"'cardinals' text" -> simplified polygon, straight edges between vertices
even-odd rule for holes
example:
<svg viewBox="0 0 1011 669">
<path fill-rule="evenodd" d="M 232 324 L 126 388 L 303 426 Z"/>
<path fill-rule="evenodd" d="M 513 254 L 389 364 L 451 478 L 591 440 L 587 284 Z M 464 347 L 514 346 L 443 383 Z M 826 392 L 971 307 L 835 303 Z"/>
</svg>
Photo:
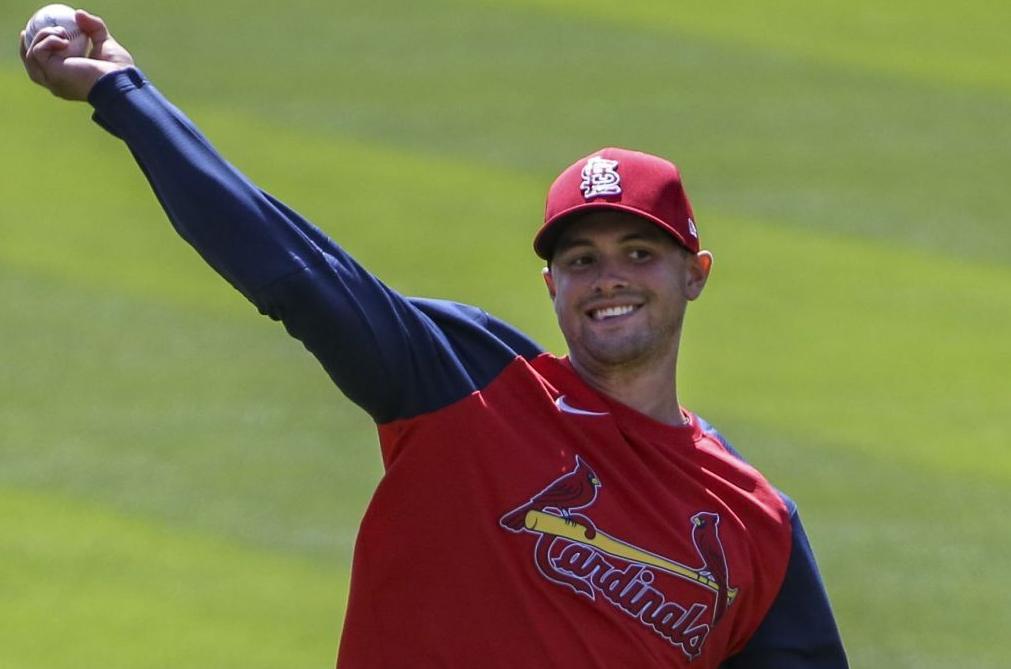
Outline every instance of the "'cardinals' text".
<svg viewBox="0 0 1011 669">
<path fill-rule="evenodd" d="M 710 631 L 737 597 L 737 589 L 730 586 L 725 554 L 718 533 L 719 515 L 702 511 L 691 517 L 691 538 L 702 565 L 689 566 L 627 543 L 599 530 L 585 512 L 596 500 L 602 484 L 588 464 L 577 457 L 574 470 L 556 479 L 525 503 L 505 514 L 499 521 L 500 526 L 512 532 L 523 532 L 535 535 L 534 564 L 544 579 L 595 602 L 601 598 L 693 659 L 700 654 Z M 675 602 L 656 575 L 661 574 L 694 584 L 709 596 L 703 601 Z"/>
</svg>

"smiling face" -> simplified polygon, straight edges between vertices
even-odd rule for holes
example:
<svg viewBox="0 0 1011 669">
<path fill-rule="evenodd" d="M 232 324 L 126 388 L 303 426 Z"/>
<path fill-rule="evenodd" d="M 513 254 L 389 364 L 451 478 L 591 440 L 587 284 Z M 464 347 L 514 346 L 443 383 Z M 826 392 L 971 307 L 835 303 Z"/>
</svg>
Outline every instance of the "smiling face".
<svg viewBox="0 0 1011 669">
<path fill-rule="evenodd" d="M 617 210 L 599 210 L 582 216 L 566 226 L 554 247 L 554 254 L 544 276 L 573 364 L 593 374 L 608 374 L 618 370 L 633 371 L 657 365 L 675 365 L 682 322 L 687 302 L 696 298 L 703 288 L 711 266 L 711 255 L 704 251 L 696 254 L 687 251 L 656 225 L 636 215 Z"/>
</svg>

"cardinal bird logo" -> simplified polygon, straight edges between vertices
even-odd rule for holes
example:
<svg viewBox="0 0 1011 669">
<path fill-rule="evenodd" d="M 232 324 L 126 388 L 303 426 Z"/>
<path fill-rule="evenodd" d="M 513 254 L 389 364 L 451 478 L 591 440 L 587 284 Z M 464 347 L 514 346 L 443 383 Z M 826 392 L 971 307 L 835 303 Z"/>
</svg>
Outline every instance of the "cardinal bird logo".
<svg viewBox="0 0 1011 669">
<path fill-rule="evenodd" d="M 557 510 L 568 524 L 576 525 L 576 518 L 586 526 L 586 537 L 591 540 L 596 534 L 595 527 L 589 518 L 581 514 L 573 514 L 572 510 L 590 506 L 595 500 L 601 484 L 594 472 L 580 457 L 576 455 L 576 468 L 571 472 L 556 479 L 524 505 L 505 515 L 500 521 L 501 526 L 516 532 L 524 530 L 526 515 L 531 511 Z"/>
<path fill-rule="evenodd" d="M 720 515 L 703 510 L 690 516 L 691 539 L 702 565 L 698 567 L 677 561 L 623 540 L 597 527 L 585 514 L 597 498 L 602 483 L 588 464 L 576 455 L 574 469 L 553 480 L 541 491 L 500 518 L 499 525 L 511 533 L 534 535 L 533 563 L 539 573 L 547 580 L 593 602 L 602 600 L 683 652 L 690 661 L 699 656 L 710 633 L 739 595 L 738 589 L 730 584 L 728 564 L 718 531 Z M 695 594 L 678 585 L 691 583 Z M 715 603 L 707 604 L 713 594 Z"/>
<path fill-rule="evenodd" d="M 709 512 L 699 512 L 691 518 L 692 526 L 692 540 L 700 556 L 704 562 L 702 567 L 698 569 L 699 573 L 710 578 L 716 584 L 715 601 L 712 620 L 714 626 L 723 615 L 729 603 L 728 570 L 725 553 L 718 533 L 719 515 Z"/>
</svg>

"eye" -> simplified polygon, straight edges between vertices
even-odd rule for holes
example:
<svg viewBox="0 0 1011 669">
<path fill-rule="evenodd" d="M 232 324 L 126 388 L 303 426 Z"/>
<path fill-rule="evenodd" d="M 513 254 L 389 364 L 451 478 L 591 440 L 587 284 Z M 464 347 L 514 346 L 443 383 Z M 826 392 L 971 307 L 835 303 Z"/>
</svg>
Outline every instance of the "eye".
<svg viewBox="0 0 1011 669">
<path fill-rule="evenodd" d="M 629 251 L 629 255 L 633 260 L 638 261 L 644 261 L 650 259 L 653 255 L 651 251 L 645 248 L 634 248 Z"/>
<path fill-rule="evenodd" d="M 594 257 L 589 254 L 577 254 L 567 259 L 566 264 L 572 268 L 582 268 L 591 265 L 594 261 Z"/>
</svg>

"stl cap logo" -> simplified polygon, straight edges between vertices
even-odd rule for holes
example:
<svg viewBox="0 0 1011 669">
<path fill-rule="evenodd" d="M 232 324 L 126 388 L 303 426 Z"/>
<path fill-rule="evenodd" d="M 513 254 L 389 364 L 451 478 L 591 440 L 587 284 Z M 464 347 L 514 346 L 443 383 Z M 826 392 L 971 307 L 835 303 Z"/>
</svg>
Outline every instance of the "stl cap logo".
<svg viewBox="0 0 1011 669">
<path fill-rule="evenodd" d="M 586 200 L 602 196 L 620 195 L 622 191 L 620 183 L 620 176 L 617 172 L 618 161 L 606 159 L 600 156 L 595 156 L 588 159 L 582 170 L 582 180 L 580 187 Z"/>
<path fill-rule="evenodd" d="M 689 231 L 692 236 L 696 238 L 698 237 L 697 229 L 695 224 L 691 217 L 688 218 Z"/>
</svg>

